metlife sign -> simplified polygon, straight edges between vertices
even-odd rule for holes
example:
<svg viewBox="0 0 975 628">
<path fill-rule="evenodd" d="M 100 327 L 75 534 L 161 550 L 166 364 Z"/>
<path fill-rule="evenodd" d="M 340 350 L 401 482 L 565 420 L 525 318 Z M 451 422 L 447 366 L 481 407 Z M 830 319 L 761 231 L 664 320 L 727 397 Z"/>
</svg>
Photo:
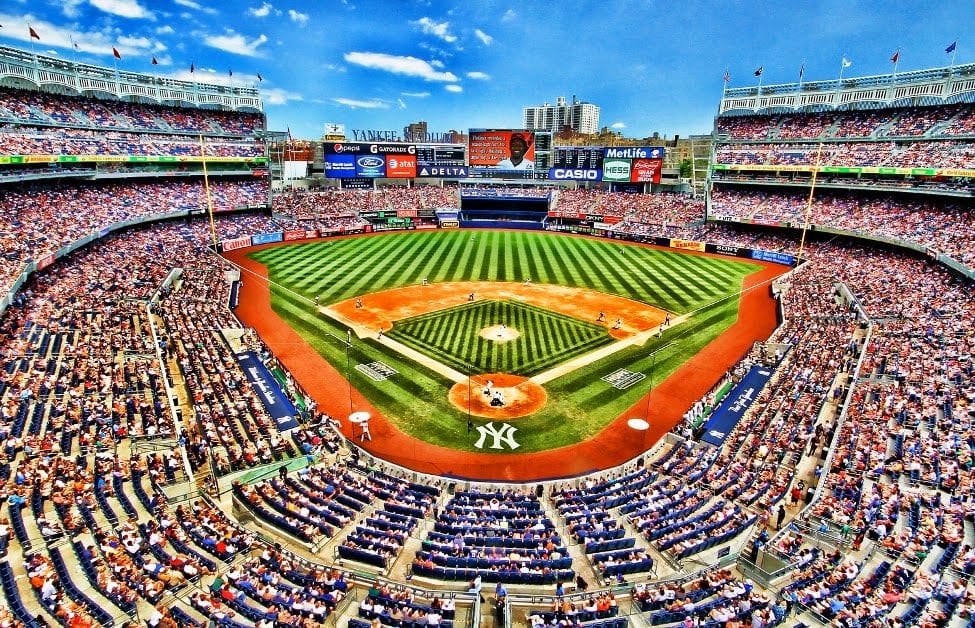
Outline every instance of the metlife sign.
<svg viewBox="0 0 975 628">
<path fill-rule="evenodd" d="M 602 181 L 622 181 L 629 182 L 631 175 L 631 161 L 628 159 L 612 159 L 606 158 L 603 164 L 603 172 Z"/>
<path fill-rule="evenodd" d="M 664 155 L 664 147 L 606 147 L 604 150 L 604 159 L 663 159 Z"/>
</svg>

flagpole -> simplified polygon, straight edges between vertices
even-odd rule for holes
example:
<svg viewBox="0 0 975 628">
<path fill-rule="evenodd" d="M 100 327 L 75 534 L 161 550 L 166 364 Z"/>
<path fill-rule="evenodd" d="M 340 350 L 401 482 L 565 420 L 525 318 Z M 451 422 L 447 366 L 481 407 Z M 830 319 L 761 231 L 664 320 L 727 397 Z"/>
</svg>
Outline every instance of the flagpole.
<svg viewBox="0 0 975 628">
<path fill-rule="evenodd" d="M 952 53 L 950 65 L 950 70 L 953 69 L 954 64 L 955 62 L 955 58 L 957 51 L 957 40 L 954 41 L 952 45 Z"/>
<path fill-rule="evenodd" d="M 801 94 L 802 88 L 803 77 L 804 73 L 805 59 L 803 59 L 801 67 L 799 77 L 799 81 L 798 90 Z"/>
<path fill-rule="evenodd" d="M 200 144 L 200 151 L 206 200 L 209 218 L 213 246 L 214 252 L 218 252 L 218 242 L 215 228 L 213 206 L 208 177 L 207 161 L 204 143 L 204 138 L 201 133 L 199 136 Z"/>
</svg>

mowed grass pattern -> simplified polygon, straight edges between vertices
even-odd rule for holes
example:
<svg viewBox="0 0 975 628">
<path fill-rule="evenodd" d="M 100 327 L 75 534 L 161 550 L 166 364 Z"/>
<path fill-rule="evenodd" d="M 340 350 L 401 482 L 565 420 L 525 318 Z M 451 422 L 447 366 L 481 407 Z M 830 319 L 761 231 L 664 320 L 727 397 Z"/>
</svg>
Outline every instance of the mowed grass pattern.
<svg viewBox="0 0 975 628">
<path fill-rule="evenodd" d="M 653 348 L 675 340 L 676 344 L 655 358 L 654 379 L 659 382 L 726 329 L 736 318 L 741 279 L 760 267 L 739 259 L 696 256 L 624 243 L 545 232 L 440 230 L 392 233 L 276 246 L 252 253 L 252 257 L 267 266 L 271 282 L 272 305 L 278 314 L 341 373 L 346 373 L 345 328 L 317 312 L 312 301 L 319 294 L 322 305 L 399 286 L 419 284 L 425 276 L 429 281 L 523 281 L 530 278 L 536 286 L 547 283 L 588 288 L 640 301 L 680 314 L 694 312 L 689 321 L 640 347 L 631 347 L 546 384 L 549 402 L 541 412 L 518 420 L 519 453 L 563 446 L 593 436 L 648 391 L 646 385 L 618 391 L 599 379 L 620 368 L 649 374 Z M 400 374 L 378 383 L 351 371 L 352 384 L 403 431 L 434 444 L 474 451 L 473 440 L 466 433 L 467 414 L 452 408 L 445 395 L 452 382 L 382 347 L 373 338 L 355 339 L 351 355 L 353 363 L 386 362 Z M 325 391 L 343 397 L 347 390 Z"/>
<path fill-rule="evenodd" d="M 462 373 L 472 370 L 476 373 L 510 373 L 529 377 L 582 354 L 614 341 L 604 327 L 519 302 L 500 300 L 486 300 L 397 321 L 387 335 Z M 482 337 L 481 330 L 502 325 L 520 334 L 516 339 L 500 342 L 490 335 Z"/>
</svg>

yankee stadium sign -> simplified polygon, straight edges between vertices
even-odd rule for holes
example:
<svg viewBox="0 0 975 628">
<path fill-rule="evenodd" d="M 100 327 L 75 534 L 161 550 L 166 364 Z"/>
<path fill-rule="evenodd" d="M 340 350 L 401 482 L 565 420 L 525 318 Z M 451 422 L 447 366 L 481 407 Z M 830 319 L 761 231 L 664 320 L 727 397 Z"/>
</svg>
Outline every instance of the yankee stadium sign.
<svg viewBox="0 0 975 628">
<path fill-rule="evenodd" d="M 361 142 L 417 142 L 440 143 L 452 143 L 454 134 L 450 132 L 403 133 L 402 137 L 398 131 L 391 130 L 352 129 L 352 139 Z"/>
</svg>

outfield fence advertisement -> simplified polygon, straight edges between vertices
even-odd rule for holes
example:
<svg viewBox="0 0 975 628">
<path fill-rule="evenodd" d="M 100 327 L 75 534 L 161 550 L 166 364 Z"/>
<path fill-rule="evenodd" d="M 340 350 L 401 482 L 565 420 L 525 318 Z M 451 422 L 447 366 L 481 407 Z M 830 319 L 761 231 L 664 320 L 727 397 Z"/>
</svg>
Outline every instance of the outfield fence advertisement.
<svg viewBox="0 0 975 628">
<path fill-rule="evenodd" d="M 257 393 L 265 408 L 275 421 L 279 430 L 283 432 L 298 427 L 296 417 L 297 411 L 266 367 L 260 360 L 257 354 L 253 352 L 244 352 L 236 355 L 238 361 L 247 378 Z"/>
<path fill-rule="evenodd" d="M 704 433 L 701 440 L 716 446 L 721 446 L 728 435 L 734 428 L 754 402 L 758 394 L 767 383 L 772 375 L 772 371 L 764 366 L 753 366 L 713 413 L 704 426 Z"/>
</svg>

